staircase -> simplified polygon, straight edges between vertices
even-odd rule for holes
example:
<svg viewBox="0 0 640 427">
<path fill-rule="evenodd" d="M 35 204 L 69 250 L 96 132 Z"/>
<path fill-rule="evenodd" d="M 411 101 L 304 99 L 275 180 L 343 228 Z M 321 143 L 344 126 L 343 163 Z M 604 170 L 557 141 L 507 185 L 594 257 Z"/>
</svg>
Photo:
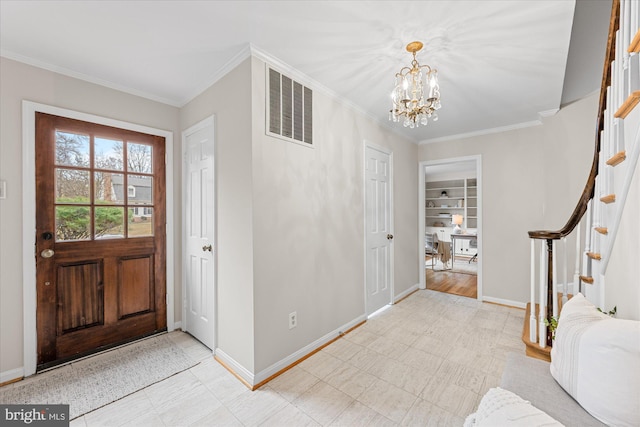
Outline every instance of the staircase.
<svg viewBox="0 0 640 427">
<path fill-rule="evenodd" d="M 528 232 L 531 242 L 531 268 L 530 301 L 527 306 L 522 339 L 526 346 L 527 355 L 550 361 L 551 333 L 544 321 L 558 316 L 562 305 L 572 293 L 582 292 L 588 300 L 605 311 L 605 275 L 640 152 L 640 120 L 636 113 L 631 121 L 625 121 L 640 101 L 640 2 L 629 0 L 613 0 L 607 49 L 605 60 L 597 121 L 594 156 L 589 177 L 576 207 L 564 227 L 556 231 L 542 230 Z M 570 269 L 573 277 L 567 277 Z"/>
</svg>

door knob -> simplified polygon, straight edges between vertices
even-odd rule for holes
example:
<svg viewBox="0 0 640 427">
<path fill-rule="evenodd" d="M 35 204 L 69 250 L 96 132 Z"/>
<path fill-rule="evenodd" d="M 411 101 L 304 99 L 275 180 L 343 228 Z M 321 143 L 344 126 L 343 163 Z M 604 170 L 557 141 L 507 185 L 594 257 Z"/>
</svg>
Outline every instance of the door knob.
<svg viewBox="0 0 640 427">
<path fill-rule="evenodd" d="M 44 258 L 50 258 L 55 254 L 54 250 L 50 249 L 46 249 L 41 252 L 41 256 Z"/>
<path fill-rule="evenodd" d="M 387 238 L 388 240 L 392 240 L 394 236 L 391 234 L 387 234 Z"/>
<path fill-rule="evenodd" d="M 212 245 L 210 244 L 208 245 L 206 245 L 202 247 L 203 252 L 204 251 L 207 251 L 212 252 Z"/>
</svg>

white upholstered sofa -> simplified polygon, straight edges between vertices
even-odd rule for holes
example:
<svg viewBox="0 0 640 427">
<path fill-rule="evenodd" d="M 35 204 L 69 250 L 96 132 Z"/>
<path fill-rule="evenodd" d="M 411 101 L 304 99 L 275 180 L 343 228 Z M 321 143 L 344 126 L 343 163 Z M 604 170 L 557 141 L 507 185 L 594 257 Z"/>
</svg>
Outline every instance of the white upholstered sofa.
<svg viewBox="0 0 640 427">
<path fill-rule="evenodd" d="M 571 299 L 562 309 L 551 354 L 551 363 L 514 353 L 509 354 L 499 388 L 491 389 L 482 399 L 476 412 L 468 417 L 464 427 L 481 426 L 580 426 L 640 426 L 640 321 L 614 319 L 600 312 L 579 293 Z"/>
</svg>

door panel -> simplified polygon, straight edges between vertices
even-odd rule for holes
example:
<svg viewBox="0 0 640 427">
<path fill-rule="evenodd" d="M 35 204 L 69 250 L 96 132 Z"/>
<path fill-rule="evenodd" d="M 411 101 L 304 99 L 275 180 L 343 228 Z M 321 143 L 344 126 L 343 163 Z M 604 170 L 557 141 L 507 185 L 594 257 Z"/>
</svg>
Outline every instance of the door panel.
<svg viewBox="0 0 640 427">
<path fill-rule="evenodd" d="M 119 313 L 120 319 L 139 313 L 150 312 L 154 304 L 153 256 L 146 256 L 146 257 L 127 259 L 120 259 L 120 274 L 118 298 L 119 302 Z"/>
<path fill-rule="evenodd" d="M 164 152 L 164 138 L 41 113 L 36 113 L 36 254 L 38 365 L 39 369 L 166 329 L 165 177 Z"/>
<path fill-rule="evenodd" d="M 186 223 L 185 238 L 186 242 L 185 251 L 186 294 L 184 326 L 186 330 L 212 350 L 214 346 L 214 285 L 215 263 L 214 258 L 215 250 L 213 246 L 215 217 L 214 202 L 214 131 L 212 123 L 196 131 L 186 135 L 185 170 L 185 217 Z"/>
<path fill-rule="evenodd" d="M 392 277 L 391 273 L 392 255 L 391 247 L 392 243 L 391 204 L 391 178 L 390 155 L 370 147 L 366 147 L 365 177 L 366 181 L 366 228 L 367 232 L 366 239 L 367 252 L 366 259 L 366 290 L 367 300 L 366 304 L 367 314 L 371 314 L 385 305 L 391 303 L 392 297 Z"/>
<path fill-rule="evenodd" d="M 103 324 L 103 304 L 104 298 L 102 286 L 102 262 L 90 261 L 84 264 L 70 265 L 59 265 L 57 275 L 58 295 L 58 334 L 61 335 L 72 332 L 80 328 L 88 328 Z"/>
</svg>

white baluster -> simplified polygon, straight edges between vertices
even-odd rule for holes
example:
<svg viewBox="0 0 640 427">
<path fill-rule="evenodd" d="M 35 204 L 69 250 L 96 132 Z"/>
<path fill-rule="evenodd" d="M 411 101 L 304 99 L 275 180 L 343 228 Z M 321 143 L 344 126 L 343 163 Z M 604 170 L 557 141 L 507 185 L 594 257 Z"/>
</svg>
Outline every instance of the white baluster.
<svg viewBox="0 0 640 427">
<path fill-rule="evenodd" d="M 568 298 L 567 296 L 568 292 L 568 256 L 567 241 L 566 237 L 562 237 L 564 255 L 563 258 L 563 269 L 562 294 L 562 300 L 563 306 L 567 302 Z M 578 224 L 578 230 L 580 225 Z"/>
<path fill-rule="evenodd" d="M 529 325 L 530 333 L 530 342 L 535 343 L 537 339 L 536 311 L 535 308 L 536 303 L 535 298 L 535 239 L 531 239 L 531 251 L 530 258 L 531 262 L 530 273 L 530 284 L 531 300 Z"/>
<path fill-rule="evenodd" d="M 606 91 L 606 105 L 604 113 L 604 124 L 603 129 L 601 135 L 601 144 L 600 151 L 608 158 L 612 157 L 611 151 L 612 151 L 610 142 L 611 126 L 611 117 L 610 110 L 614 108 L 610 107 L 615 104 L 615 95 L 616 91 L 614 89 L 614 79 L 612 79 L 612 86 L 608 87 Z M 612 66 L 612 68 L 612 74 L 614 71 Z"/>
<path fill-rule="evenodd" d="M 631 38 L 635 37 L 636 34 L 638 30 L 638 23 L 639 19 L 638 15 L 639 11 L 638 2 L 636 1 L 631 1 L 630 8 L 630 26 Z"/>
<path fill-rule="evenodd" d="M 573 286 L 572 293 L 575 294 L 580 291 L 579 285 L 580 281 L 580 270 L 581 248 L 581 227 L 584 219 L 580 221 L 577 227 L 576 239 L 575 252 L 575 265 L 573 281 Z M 576 290 L 576 286 L 578 287 Z"/>
<path fill-rule="evenodd" d="M 625 92 L 624 77 L 625 64 L 624 63 L 624 57 L 621 53 L 623 50 L 626 51 L 626 47 L 623 47 L 623 39 L 622 34 L 619 29 L 616 33 L 616 53 L 618 53 L 616 56 L 616 73 L 617 71 L 616 80 L 616 85 L 615 87 L 617 100 L 610 109 L 616 110 L 623 104 L 626 98 Z"/>
<path fill-rule="evenodd" d="M 547 328 L 545 324 L 546 314 L 546 294 L 548 286 L 547 287 L 546 260 L 546 248 L 545 250 L 546 242 L 542 241 L 540 256 L 540 285 L 539 308 L 539 313 L 538 317 L 539 325 L 539 332 L 538 336 L 539 340 L 539 345 L 543 348 L 545 348 L 547 344 L 546 340 Z"/>
<path fill-rule="evenodd" d="M 621 119 L 614 119 L 615 127 L 616 153 L 624 151 L 624 121 Z M 631 60 L 630 63 L 633 64 L 629 67 L 633 70 L 638 69 L 637 65 L 638 61 L 636 60 Z M 628 78 L 631 79 L 631 73 Z"/>
<path fill-rule="evenodd" d="M 587 210 L 586 214 L 587 220 L 585 231 L 585 250 L 584 254 L 585 258 L 584 269 L 585 276 L 590 277 L 591 275 L 591 259 L 585 254 L 591 251 L 592 225 L 592 206 L 594 202 L 594 199 L 591 199 L 588 203 Z"/>
<path fill-rule="evenodd" d="M 631 31 L 631 22 L 630 11 L 631 9 L 629 0 L 620 0 L 620 11 L 621 15 L 620 23 L 620 27 L 623 32 L 623 41 L 622 43 L 624 48 L 625 64 L 628 59 L 629 55 L 627 49 L 631 42 L 633 35 Z M 628 92 L 626 95 L 629 96 Z"/>
</svg>

